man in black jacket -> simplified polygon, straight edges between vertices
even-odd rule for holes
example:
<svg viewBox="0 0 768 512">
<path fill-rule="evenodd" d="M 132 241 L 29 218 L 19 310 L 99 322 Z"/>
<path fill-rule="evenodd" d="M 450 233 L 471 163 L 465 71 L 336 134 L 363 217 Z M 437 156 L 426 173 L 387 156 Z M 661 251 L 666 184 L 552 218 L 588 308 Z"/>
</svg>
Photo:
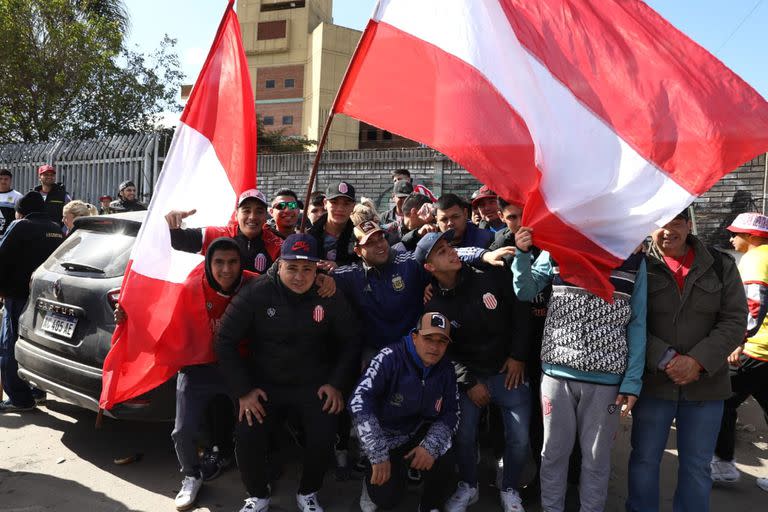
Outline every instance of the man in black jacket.
<svg viewBox="0 0 768 512">
<path fill-rule="evenodd" d="M 18 367 L 14 352 L 15 345 L 18 334 L 18 321 L 27 301 L 30 292 L 29 285 L 31 275 L 63 241 L 63 235 L 59 225 L 53 222 L 45 213 L 45 203 L 39 192 L 29 192 L 16 203 L 16 219 L 8 228 L 0 241 L 0 294 L 4 299 L 5 309 L 0 337 L 0 368 L 4 390 L 10 399 L 0 402 L 0 412 L 13 412 L 34 409 L 35 400 L 29 386 L 17 376 Z"/>
<path fill-rule="evenodd" d="M 137 190 L 135 184 L 130 180 L 121 182 L 118 188 L 118 198 L 110 203 L 109 206 L 110 213 L 120 213 L 134 211 L 142 211 L 147 210 L 147 206 L 137 200 Z"/>
<path fill-rule="evenodd" d="M 246 285 L 229 305 L 221 322 L 215 347 L 223 372 L 227 377 L 234 396 L 238 398 L 239 422 L 235 430 L 236 454 L 243 482 L 249 495 L 241 512 L 260 512 L 268 510 L 270 500 L 265 459 L 267 454 L 268 430 L 278 414 L 287 411 L 297 413 L 304 427 L 305 451 L 302 476 L 297 495 L 298 508 L 304 512 L 322 512 L 317 497 L 333 448 L 338 414 L 344 409 L 344 401 L 341 390 L 350 388 L 358 371 L 360 351 L 357 321 L 342 294 L 321 298 L 313 286 L 317 272 L 318 250 L 316 239 L 306 234 L 289 235 L 282 245 L 279 262 L 264 275 Z M 248 360 L 241 359 L 239 347 L 241 339 L 247 339 Z"/>
<path fill-rule="evenodd" d="M 326 213 L 315 222 L 308 232 L 317 240 L 321 261 L 321 268 L 328 270 L 359 261 L 359 256 L 354 252 L 355 240 L 353 233 L 354 226 L 350 218 L 355 205 L 355 188 L 349 183 L 344 181 L 334 183 L 328 187 L 325 199 Z"/>
<path fill-rule="evenodd" d="M 505 512 L 522 511 L 521 501 L 516 489 L 528 454 L 528 434 L 531 396 L 524 370 L 528 352 L 529 304 L 516 300 L 510 277 L 505 273 L 491 270 L 483 272 L 462 264 L 450 242 L 453 233 L 449 230 L 442 233 L 428 233 L 418 243 L 415 256 L 433 276 L 433 296 L 426 306 L 428 311 L 437 311 L 451 319 L 454 344 L 449 345 L 449 356 L 454 362 L 459 383 L 461 419 L 455 442 L 460 481 L 457 490 L 445 505 L 445 511 L 462 512 L 479 498 L 477 482 L 477 430 L 482 409 L 492 402 L 501 409 L 505 432 L 504 467 L 500 496 Z"/>
<path fill-rule="evenodd" d="M 56 171 L 54 167 L 46 164 L 42 165 L 38 169 L 38 176 L 40 184 L 33 189 L 40 194 L 44 201 L 44 212 L 48 215 L 50 219 L 62 226 L 63 224 L 63 206 L 72 200 L 62 183 L 56 183 Z"/>
</svg>

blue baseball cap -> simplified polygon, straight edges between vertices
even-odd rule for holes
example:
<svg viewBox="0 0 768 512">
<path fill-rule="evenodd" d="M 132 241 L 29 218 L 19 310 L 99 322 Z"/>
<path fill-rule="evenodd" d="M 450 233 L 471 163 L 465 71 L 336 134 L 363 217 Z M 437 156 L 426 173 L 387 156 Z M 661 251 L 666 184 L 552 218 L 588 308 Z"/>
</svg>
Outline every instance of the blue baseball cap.
<svg viewBox="0 0 768 512">
<path fill-rule="evenodd" d="M 281 249 L 281 259 L 286 260 L 302 260 L 314 262 L 320 261 L 316 239 L 312 236 L 304 233 L 299 233 L 290 235 L 284 240 Z"/>
<path fill-rule="evenodd" d="M 440 240 L 444 239 L 449 242 L 453 240 L 454 234 L 454 230 L 448 230 L 444 232 L 431 232 L 426 234 L 420 239 L 414 252 L 415 259 L 420 263 L 425 263 L 429 255 L 434 247 Z"/>
</svg>

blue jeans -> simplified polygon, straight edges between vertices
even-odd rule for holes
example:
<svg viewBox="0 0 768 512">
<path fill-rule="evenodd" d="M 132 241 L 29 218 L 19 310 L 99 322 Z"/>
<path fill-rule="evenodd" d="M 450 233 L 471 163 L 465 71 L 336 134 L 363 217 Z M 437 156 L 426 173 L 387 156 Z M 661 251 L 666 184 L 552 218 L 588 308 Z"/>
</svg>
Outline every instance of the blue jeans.
<svg viewBox="0 0 768 512">
<path fill-rule="evenodd" d="M 506 374 L 499 374 L 486 378 L 477 380 L 487 386 L 492 402 L 498 406 L 502 415 L 505 433 L 504 468 L 502 485 L 503 489 L 517 488 L 519 482 L 520 474 L 527 460 L 529 443 L 528 439 L 531 407 L 531 391 L 528 381 L 514 389 L 508 390 L 504 387 Z M 470 400 L 466 392 L 461 392 L 460 397 L 461 418 L 455 439 L 456 453 L 459 471 L 459 479 L 474 487 L 477 487 L 477 432 L 481 409 Z"/>
<path fill-rule="evenodd" d="M 660 465 L 673 419 L 676 419 L 677 443 L 679 464 L 676 490 L 672 507 L 675 512 L 707 512 L 709 508 L 709 499 L 712 483 L 710 472 L 710 464 L 714 451 L 723 412 L 723 400 L 697 401 L 673 401 L 641 396 L 632 412 L 633 422 L 631 443 L 632 449 L 629 464 L 629 491 L 625 509 L 629 512 L 659 511 L 659 481 Z"/>
<path fill-rule="evenodd" d="M 27 302 L 27 298 L 18 298 L 6 297 L 4 301 L 4 311 L 0 336 L 0 371 L 2 375 L 2 382 L 4 391 L 8 396 L 12 404 L 21 407 L 33 407 L 35 403 L 30 386 L 18 376 L 18 367 L 14 351 L 18 335 L 18 324 L 20 316 Z"/>
</svg>

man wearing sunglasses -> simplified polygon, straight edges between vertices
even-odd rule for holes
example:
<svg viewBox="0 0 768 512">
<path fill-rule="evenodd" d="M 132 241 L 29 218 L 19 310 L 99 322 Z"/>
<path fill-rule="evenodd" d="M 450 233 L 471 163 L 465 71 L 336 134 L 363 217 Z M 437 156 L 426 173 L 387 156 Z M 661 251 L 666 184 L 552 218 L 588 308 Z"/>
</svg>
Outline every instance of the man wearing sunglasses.
<svg viewBox="0 0 768 512">
<path fill-rule="evenodd" d="M 271 217 L 266 224 L 267 228 L 273 233 L 282 239 L 296 232 L 296 228 L 300 218 L 300 211 L 298 199 L 296 193 L 289 189 L 280 189 L 273 197 L 269 211 Z"/>
</svg>

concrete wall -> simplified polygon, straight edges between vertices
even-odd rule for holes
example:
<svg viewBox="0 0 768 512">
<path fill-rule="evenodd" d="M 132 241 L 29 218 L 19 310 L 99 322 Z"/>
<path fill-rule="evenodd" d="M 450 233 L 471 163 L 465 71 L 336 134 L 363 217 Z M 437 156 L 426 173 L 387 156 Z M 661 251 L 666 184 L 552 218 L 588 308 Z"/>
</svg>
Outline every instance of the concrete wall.
<svg viewBox="0 0 768 512">
<path fill-rule="evenodd" d="M 372 198 L 381 213 L 391 207 L 392 182 L 391 171 L 400 168 L 408 168 L 416 181 L 427 186 L 437 195 L 446 192 L 452 192 L 466 198 L 481 185 L 476 178 L 441 154 L 426 148 L 344 151 L 329 151 L 324 154 L 318 176 L 316 190 L 324 190 L 332 180 L 346 179 L 355 186 L 358 198 L 364 196 Z M 738 213 L 749 211 L 761 211 L 763 199 L 763 187 L 766 174 L 766 155 L 761 155 L 725 177 L 694 203 L 694 213 L 699 234 L 707 243 L 728 246 L 728 236 L 725 228 Z M 281 187 L 290 187 L 303 198 L 315 153 L 293 154 L 264 155 L 259 157 L 258 178 L 258 187 L 269 196 Z"/>
</svg>

